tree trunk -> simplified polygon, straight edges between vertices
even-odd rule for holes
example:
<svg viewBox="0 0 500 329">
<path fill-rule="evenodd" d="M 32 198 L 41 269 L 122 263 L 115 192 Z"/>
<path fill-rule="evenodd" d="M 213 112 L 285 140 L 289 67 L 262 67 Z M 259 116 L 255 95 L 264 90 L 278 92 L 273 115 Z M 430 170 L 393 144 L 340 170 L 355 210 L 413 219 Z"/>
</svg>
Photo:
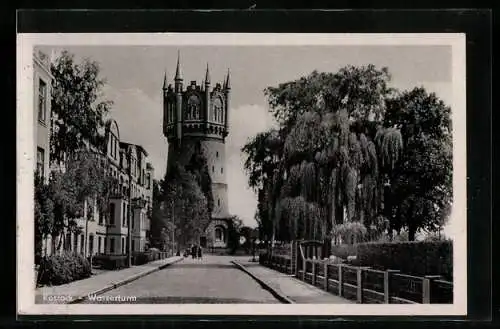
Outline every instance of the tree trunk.
<svg viewBox="0 0 500 329">
<path fill-rule="evenodd" d="M 47 257 L 45 256 L 47 256 L 48 240 L 48 235 L 45 235 L 44 239 L 43 237 L 44 242 L 42 242 L 42 243 L 44 247 L 43 256 Z"/>
<path fill-rule="evenodd" d="M 60 252 L 63 239 L 63 234 L 61 233 L 59 233 L 59 240 L 58 242 L 56 251 L 59 252 Z M 54 240 L 54 237 L 53 238 Z"/>
<path fill-rule="evenodd" d="M 416 230 L 414 226 L 413 225 L 409 225 L 408 228 L 408 240 L 411 241 L 415 241 Z"/>
<path fill-rule="evenodd" d="M 88 242 L 87 244 L 88 238 L 88 224 L 89 220 L 87 215 L 86 217 L 85 233 L 84 244 L 84 257 L 87 257 L 87 250 Z"/>
</svg>

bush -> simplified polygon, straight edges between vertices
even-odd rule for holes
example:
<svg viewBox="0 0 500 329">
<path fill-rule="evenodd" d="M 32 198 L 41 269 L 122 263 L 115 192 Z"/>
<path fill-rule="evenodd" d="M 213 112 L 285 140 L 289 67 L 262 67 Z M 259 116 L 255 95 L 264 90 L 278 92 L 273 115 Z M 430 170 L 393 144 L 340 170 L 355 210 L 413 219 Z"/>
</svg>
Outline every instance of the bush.
<svg viewBox="0 0 500 329">
<path fill-rule="evenodd" d="M 356 264 L 363 266 L 368 266 L 377 267 L 383 269 L 393 269 L 400 270 L 402 273 L 414 275 L 443 275 L 447 280 L 451 280 L 453 276 L 453 246 L 451 241 L 420 241 L 418 242 L 403 242 L 381 243 L 364 243 L 356 245 L 357 251 L 356 255 L 357 259 Z"/>
<path fill-rule="evenodd" d="M 331 254 L 335 256 L 343 259 L 347 259 L 348 256 L 353 256 L 357 255 L 357 244 L 343 244 L 339 245 L 336 245 L 332 246 L 331 250 Z"/>
<path fill-rule="evenodd" d="M 37 283 L 40 284 L 55 285 L 59 285 L 87 278 L 91 276 L 91 264 L 82 256 L 77 254 L 67 253 L 59 255 L 55 255 L 43 258 L 40 262 L 40 267 L 38 273 Z"/>
</svg>

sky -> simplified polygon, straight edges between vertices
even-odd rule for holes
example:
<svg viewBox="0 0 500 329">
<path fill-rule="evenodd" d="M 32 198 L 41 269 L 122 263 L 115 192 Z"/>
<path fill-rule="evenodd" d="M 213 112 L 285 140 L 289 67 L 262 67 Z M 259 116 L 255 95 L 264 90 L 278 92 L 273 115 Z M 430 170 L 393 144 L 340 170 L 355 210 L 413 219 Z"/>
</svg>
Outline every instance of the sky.
<svg viewBox="0 0 500 329">
<path fill-rule="evenodd" d="M 252 136 L 268 129 L 274 124 L 263 90 L 267 87 L 294 80 L 317 70 L 323 72 L 335 72 L 345 65 L 363 65 L 374 64 L 377 68 L 387 67 L 392 76 L 391 85 L 401 90 L 411 89 L 417 86 L 424 86 L 429 92 L 434 92 L 449 106 L 452 101 L 452 46 L 393 46 L 389 45 L 371 46 L 321 46 L 102 46 L 40 47 L 47 55 L 65 49 L 76 55 L 77 61 L 86 57 L 98 62 L 101 68 L 101 75 L 108 80 L 103 91 L 106 98 L 115 102 L 110 114 L 119 124 L 120 140 L 144 146 L 148 152 L 155 171 L 155 178 L 160 180 L 164 177 L 167 160 L 168 143 L 162 132 L 162 86 L 165 71 L 169 82 L 173 84 L 177 57 L 179 51 L 185 87 L 193 80 L 201 84 L 208 63 L 213 86 L 217 82 L 222 83 L 225 75 L 230 69 L 232 90 L 230 124 L 230 133 L 226 141 L 226 162 L 230 213 L 239 216 L 247 226 L 256 226 L 254 216 L 257 203 L 256 194 L 248 187 L 246 174 L 243 169 L 244 156 L 239 150 Z"/>
</svg>

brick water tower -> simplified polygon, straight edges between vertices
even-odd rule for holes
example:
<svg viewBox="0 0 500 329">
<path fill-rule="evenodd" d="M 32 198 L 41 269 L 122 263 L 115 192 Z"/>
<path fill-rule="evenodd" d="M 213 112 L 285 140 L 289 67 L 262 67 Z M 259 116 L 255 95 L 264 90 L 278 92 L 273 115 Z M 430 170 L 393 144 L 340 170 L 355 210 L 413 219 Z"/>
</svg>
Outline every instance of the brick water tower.
<svg viewBox="0 0 500 329">
<path fill-rule="evenodd" d="M 180 60 L 180 55 L 178 55 L 174 86 L 168 83 L 166 73 L 163 85 L 163 131 L 168 140 L 169 146 L 167 171 L 173 163 L 178 163 L 184 166 L 190 161 L 194 152 L 201 150 L 206 158 L 212 182 L 212 189 L 214 204 L 211 221 L 200 239 L 201 247 L 218 249 L 227 247 L 229 214 L 228 209 L 228 195 L 226 177 L 226 163 L 225 140 L 229 132 L 230 96 L 231 87 L 229 69 L 222 85 L 218 83 L 212 86 L 208 63 L 206 68 L 205 79 L 200 85 L 195 81 L 191 81 L 189 85 L 184 86 Z"/>
</svg>

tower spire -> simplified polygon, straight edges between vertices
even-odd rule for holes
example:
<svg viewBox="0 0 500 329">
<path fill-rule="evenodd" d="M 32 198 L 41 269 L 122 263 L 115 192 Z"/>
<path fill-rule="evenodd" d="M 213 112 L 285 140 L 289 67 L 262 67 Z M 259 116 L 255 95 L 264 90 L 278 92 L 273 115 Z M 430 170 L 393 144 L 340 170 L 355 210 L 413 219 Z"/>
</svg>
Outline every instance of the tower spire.
<svg viewBox="0 0 500 329">
<path fill-rule="evenodd" d="M 206 73 L 205 80 L 205 84 L 210 84 L 211 81 L 210 80 L 209 65 L 207 61 Z"/>
<path fill-rule="evenodd" d="M 167 84 L 168 86 L 167 81 L 167 76 L 166 69 L 164 73 L 163 89 L 164 90 L 168 89 L 167 88 Z"/>
<path fill-rule="evenodd" d="M 178 55 L 176 71 L 175 79 L 176 81 L 180 81 L 183 80 L 182 75 L 180 63 L 180 50 L 178 50 Z"/>
<path fill-rule="evenodd" d="M 230 71 L 228 67 L 227 78 L 225 84 L 225 88 L 227 89 L 231 89 L 230 80 Z"/>
</svg>

